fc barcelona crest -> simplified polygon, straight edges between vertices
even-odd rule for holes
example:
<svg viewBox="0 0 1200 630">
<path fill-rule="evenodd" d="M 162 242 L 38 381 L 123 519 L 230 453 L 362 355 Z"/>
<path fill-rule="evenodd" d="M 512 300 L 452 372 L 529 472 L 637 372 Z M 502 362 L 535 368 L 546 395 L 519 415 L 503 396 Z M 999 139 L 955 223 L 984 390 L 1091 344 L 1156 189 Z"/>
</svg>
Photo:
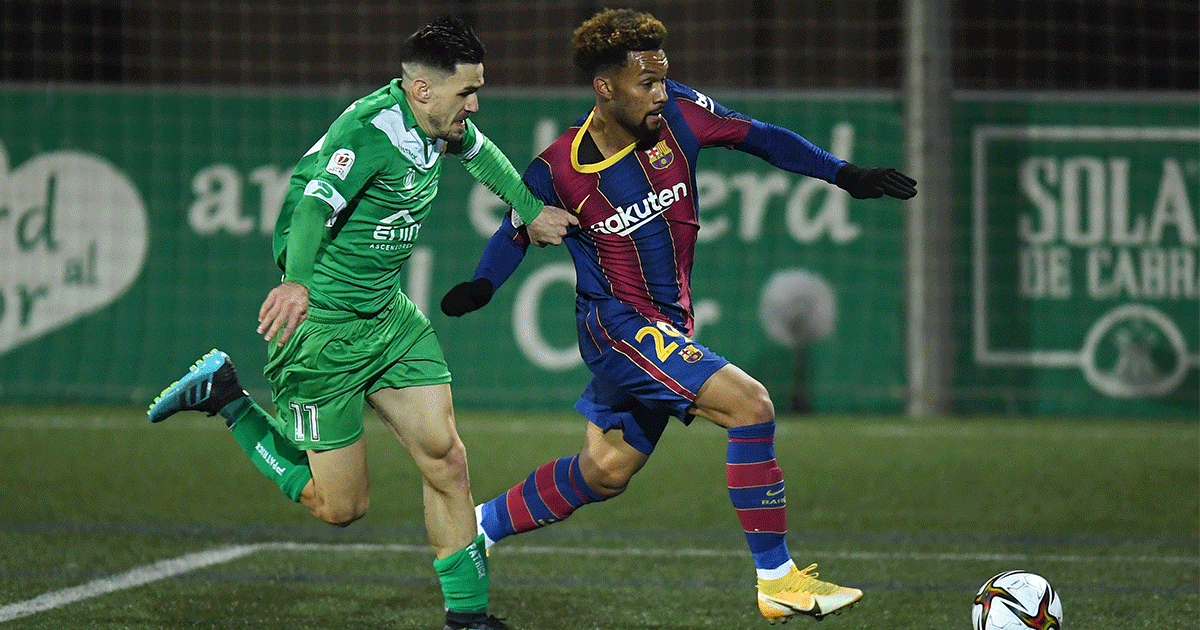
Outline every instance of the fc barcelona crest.
<svg viewBox="0 0 1200 630">
<path fill-rule="evenodd" d="M 702 351 L 697 348 L 693 345 L 690 344 L 680 350 L 679 354 L 683 360 L 689 363 L 694 363 L 701 359 L 704 355 Z"/>
<path fill-rule="evenodd" d="M 673 162 L 673 153 L 665 141 L 660 140 L 656 146 L 646 151 L 647 156 L 651 166 L 658 170 L 666 168 Z"/>
</svg>

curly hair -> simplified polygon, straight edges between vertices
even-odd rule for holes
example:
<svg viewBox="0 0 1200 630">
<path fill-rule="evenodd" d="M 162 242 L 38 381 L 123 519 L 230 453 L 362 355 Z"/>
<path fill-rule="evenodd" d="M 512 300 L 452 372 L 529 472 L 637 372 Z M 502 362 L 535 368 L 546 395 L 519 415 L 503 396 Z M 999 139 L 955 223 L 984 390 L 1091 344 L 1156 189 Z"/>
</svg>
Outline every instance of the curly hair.
<svg viewBox="0 0 1200 630">
<path fill-rule="evenodd" d="M 574 31 L 572 40 L 574 64 L 592 77 L 601 70 L 624 65 L 628 52 L 635 52 L 660 50 L 667 33 L 665 26 L 650 14 L 629 9 L 605 9 L 588 19 Z"/>
<path fill-rule="evenodd" d="M 440 69 L 449 73 L 454 73 L 459 63 L 474 64 L 482 63 L 485 56 L 485 47 L 468 24 L 457 16 L 445 16 L 427 24 L 407 38 L 401 48 L 400 58 L 402 63 L 417 63 Z"/>
</svg>

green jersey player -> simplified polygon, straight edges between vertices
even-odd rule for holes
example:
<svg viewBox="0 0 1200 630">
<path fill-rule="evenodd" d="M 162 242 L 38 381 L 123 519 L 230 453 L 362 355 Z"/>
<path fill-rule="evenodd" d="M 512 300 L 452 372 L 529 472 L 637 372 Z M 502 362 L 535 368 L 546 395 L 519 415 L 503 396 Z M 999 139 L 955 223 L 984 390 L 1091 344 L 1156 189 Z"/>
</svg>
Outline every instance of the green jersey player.
<svg viewBox="0 0 1200 630">
<path fill-rule="evenodd" d="M 513 207 L 537 244 L 558 244 L 575 219 L 563 210 L 545 206 L 530 193 L 507 158 L 467 118 L 478 109 L 477 91 L 483 86 L 483 47 L 471 29 L 457 18 L 442 18 L 421 28 L 406 41 L 402 54 L 402 77 L 351 104 L 300 161 L 295 170 L 276 227 L 273 250 L 284 280 L 269 293 L 260 310 L 258 331 L 270 344 L 266 369 L 279 417 L 272 417 L 244 393 L 229 357 L 217 349 L 202 357 L 183 378 L 164 391 L 147 412 L 154 423 L 182 410 L 221 413 L 235 438 L 261 472 L 323 521 L 345 527 L 365 514 L 368 504 L 368 483 L 363 436 L 363 404 L 365 399 L 413 459 L 422 475 L 425 519 L 445 600 L 446 629 L 501 630 L 508 626 L 487 612 L 489 580 L 486 552 L 477 531 L 464 448 L 456 432 L 447 365 L 429 321 L 400 290 L 400 272 L 436 196 L 443 156 L 456 155 L 473 177 Z"/>
</svg>

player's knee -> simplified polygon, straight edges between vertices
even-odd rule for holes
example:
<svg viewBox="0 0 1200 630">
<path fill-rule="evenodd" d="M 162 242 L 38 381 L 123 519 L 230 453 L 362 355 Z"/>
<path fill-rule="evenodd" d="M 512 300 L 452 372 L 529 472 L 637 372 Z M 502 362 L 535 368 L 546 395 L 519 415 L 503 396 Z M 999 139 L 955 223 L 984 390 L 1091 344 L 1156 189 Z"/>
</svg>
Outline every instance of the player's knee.
<svg viewBox="0 0 1200 630">
<path fill-rule="evenodd" d="M 469 488 L 468 468 L 466 450 L 460 440 L 454 439 L 443 448 L 438 449 L 435 453 L 429 453 L 425 463 L 422 467 L 422 471 L 426 479 L 436 488 L 444 491 L 454 488 Z"/>
<path fill-rule="evenodd" d="M 752 384 L 748 386 L 744 396 L 744 402 L 739 407 L 738 420 L 737 424 L 743 426 L 772 422 L 775 418 L 775 412 L 773 403 L 766 388 L 760 383 L 752 380 Z"/>
<path fill-rule="evenodd" d="M 595 468 L 592 475 L 585 477 L 585 481 L 592 490 L 603 499 L 610 499 L 624 492 L 632 476 L 629 472 L 618 467 L 600 465 Z"/>
<path fill-rule="evenodd" d="M 347 527 L 365 515 L 369 507 L 369 496 L 365 495 L 348 500 L 328 501 L 312 510 L 315 516 L 325 522 L 338 527 Z"/>
</svg>

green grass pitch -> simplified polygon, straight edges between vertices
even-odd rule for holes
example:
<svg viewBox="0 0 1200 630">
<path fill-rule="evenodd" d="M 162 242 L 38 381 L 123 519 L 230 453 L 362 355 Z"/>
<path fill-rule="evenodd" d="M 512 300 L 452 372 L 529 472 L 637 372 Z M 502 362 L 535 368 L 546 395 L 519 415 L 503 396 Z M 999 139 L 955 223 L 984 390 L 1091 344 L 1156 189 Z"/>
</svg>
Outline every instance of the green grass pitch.
<svg viewBox="0 0 1200 630">
<path fill-rule="evenodd" d="M 420 482 L 411 463 L 373 416 L 366 417 L 372 500 L 370 514 L 345 530 L 319 523 L 256 472 L 217 419 L 188 413 L 151 426 L 140 408 L 0 407 L 0 629 L 424 629 L 441 627 L 441 598 L 421 524 Z M 867 595 L 854 609 L 821 622 L 820 628 L 968 629 L 974 591 L 996 572 L 1019 568 L 1045 575 L 1063 598 L 1065 629 L 1196 629 L 1200 613 L 1200 427 L 1196 422 L 980 419 L 916 421 L 894 418 L 780 417 L 776 449 L 788 486 L 789 549 L 798 563 L 818 562 L 822 578 L 862 588 Z M 674 422 L 650 462 L 621 497 L 583 508 L 564 523 L 504 541 L 492 552 L 492 609 L 518 630 L 748 629 L 769 627 L 756 611 L 752 564 L 724 486 L 724 432 L 700 420 L 688 429 Z M 477 503 L 505 491 L 543 462 L 578 451 L 584 422 L 572 413 L 459 413 Z M 816 622 L 798 618 L 785 627 L 809 627 Z"/>
</svg>

